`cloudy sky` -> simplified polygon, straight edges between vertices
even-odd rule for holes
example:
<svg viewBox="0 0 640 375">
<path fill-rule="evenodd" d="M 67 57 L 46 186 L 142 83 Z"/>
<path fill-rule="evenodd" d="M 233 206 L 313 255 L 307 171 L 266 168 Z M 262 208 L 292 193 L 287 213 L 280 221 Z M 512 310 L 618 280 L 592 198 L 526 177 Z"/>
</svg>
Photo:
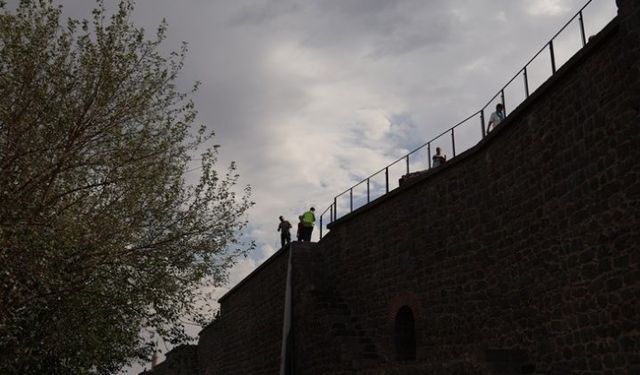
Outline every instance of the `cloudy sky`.
<svg viewBox="0 0 640 375">
<path fill-rule="evenodd" d="M 216 131 L 223 164 L 237 160 L 243 184 L 252 185 L 256 206 L 250 211 L 248 236 L 257 242 L 257 250 L 232 271 L 231 284 L 236 283 L 278 249 L 277 217 L 282 214 L 294 223 L 296 217 L 313 204 L 322 213 L 336 195 L 479 109 L 585 4 L 586 0 L 179 0 L 137 0 L 133 21 L 151 31 L 165 18 L 170 26 L 166 48 L 177 49 L 181 41 L 188 41 L 190 52 L 180 81 L 187 87 L 197 80 L 203 82 L 196 99 L 201 121 Z M 616 14 L 615 0 L 594 0 L 584 13 L 587 36 L 596 33 Z M 581 42 L 578 26 L 574 22 L 556 42 L 559 63 L 566 60 Z M 86 18 L 95 3 L 89 0 L 60 0 L 69 16 Z M 531 67 L 532 90 L 550 70 L 546 51 Z M 475 143 L 480 135 L 479 120 L 458 135 L 458 148 Z M 512 109 L 524 92 L 519 78 L 507 91 L 507 109 Z M 424 154 L 412 161 L 412 171 L 425 167 Z M 445 139 L 435 142 L 451 157 L 451 146 Z M 403 167 L 392 172 L 392 184 L 402 173 Z M 115 0 L 106 0 L 107 8 L 115 8 Z"/>
</svg>

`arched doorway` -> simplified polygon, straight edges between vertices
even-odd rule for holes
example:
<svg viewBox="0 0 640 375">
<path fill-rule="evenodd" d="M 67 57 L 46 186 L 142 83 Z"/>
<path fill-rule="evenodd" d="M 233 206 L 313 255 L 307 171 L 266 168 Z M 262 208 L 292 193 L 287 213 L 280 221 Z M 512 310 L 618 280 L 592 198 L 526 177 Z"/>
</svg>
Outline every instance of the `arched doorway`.
<svg viewBox="0 0 640 375">
<path fill-rule="evenodd" d="M 396 359 L 399 361 L 407 361 L 416 359 L 416 346 L 415 323 L 413 312 L 409 307 L 405 305 L 398 310 L 395 320 L 395 336 L 394 334 L 396 353 Z"/>
</svg>

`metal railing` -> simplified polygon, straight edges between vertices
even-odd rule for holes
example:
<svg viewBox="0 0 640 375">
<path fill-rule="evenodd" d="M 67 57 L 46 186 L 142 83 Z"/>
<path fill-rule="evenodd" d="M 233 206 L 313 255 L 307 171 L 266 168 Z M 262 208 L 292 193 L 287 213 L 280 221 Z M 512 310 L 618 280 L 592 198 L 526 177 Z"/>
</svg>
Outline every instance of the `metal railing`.
<svg viewBox="0 0 640 375">
<path fill-rule="evenodd" d="M 420 146 L 342 192 L 334 197 L 332 204 L 319 215 L 320 232 L 320 238 L 323 238 L 323 229 L 325 225 L 333 222 L 339 218 L 339 212 L 343 215 L 367 204 L 390 191 L 390 172 L 393 168 L 403 164 L 402 172 L 411 173 L 411 159 L 416 159 L 420 152 L 426 151 L 427 163 L 421 163 L 423 171 L 426 164 L 427 170 L 432 168 L 432 154 L 436 143 L 449 134 L 452 157 L 455 158 L 461 149 L 456 150 L 456 130 L 464 127 L 474 123 L 479 127 L 477 131 L 481 140 L 489 133 L 486 128 L 485 113 L 487 108 L 498 99 L 503 106 L 505 117 L 507 113 L 507 107 L 505 91 L 511 87 L 516 82 L 518 77 L 522 77 L 524 101 L 530 96 L 531 73 L 530 68 L 543 53 L 548 49 L 551 74 L 544 79 L 538 86 L 555 74 L 558 68 L 554 43 L 565 29 L 577 19 L 579 26 L 581 46 L 570 56 L 573 56 L 587 44 L 584 22 L 584 11 L 594 0 L 589 0 L 510 80 L 479 110 Z M 356 194 L 356 204 L 354 207 L 354 190 L 359 188 L 366 185 L 366 193 Z M 338 204 L 343 197 L 348 197 L 348 204 Z M 384 183 L 375 180 L 379 176 L 384 176 Z M 323 219 L 328 213 L 330 222 Z M 478 142 L 474 143 L 462 151 L 472 147 Z M 472 122 L 474 119 L 479 122 Z"/>
</svg>

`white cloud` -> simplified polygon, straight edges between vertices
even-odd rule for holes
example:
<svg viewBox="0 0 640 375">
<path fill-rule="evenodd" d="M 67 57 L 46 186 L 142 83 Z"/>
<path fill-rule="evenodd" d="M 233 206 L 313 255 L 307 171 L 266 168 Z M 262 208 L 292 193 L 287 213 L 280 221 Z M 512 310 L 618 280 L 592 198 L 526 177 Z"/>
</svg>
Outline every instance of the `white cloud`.
<svg viewBox="0 0 640 375">
<path fill-rule="evenodd" d="M 258 265 L 254 259 L 248 258 L 244 258 L 239 261 L 233 268 L 230 273 L 229 285 L 235 285 L 243 279 L 253 271 Z"/>
<path fill-rule="evenodd" d="M 536 16 L 557 16 L 567 13 L 572 9 L 568 6 L 567 1 L 559 0 L 528 0 L 526 9 L 529 14 Z"/>
</svg>

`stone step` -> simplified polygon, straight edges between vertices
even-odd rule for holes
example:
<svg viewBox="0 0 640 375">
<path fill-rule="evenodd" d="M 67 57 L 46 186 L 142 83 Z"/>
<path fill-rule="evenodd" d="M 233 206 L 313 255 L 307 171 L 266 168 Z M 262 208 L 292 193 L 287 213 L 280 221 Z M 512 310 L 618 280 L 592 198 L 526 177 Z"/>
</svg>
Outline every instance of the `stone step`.
<svg viewBox="0 0 640 375">
<path fill-rule="evenodd" d="M 339 350 L 341 359 L 345 361 L 351 361 L 354 370 L 370 367 L 380 363 L 381 358 L 377 352 L 377 349 L 372 340 L 363 329 L 356 316 L 352 314 L 351 310 L 336 288 L 326 286 L 309 292 L 318 317 L 326 324 L 327 332 L 337 340 L 336 343 L 340 345 Z"/>
</svg>

